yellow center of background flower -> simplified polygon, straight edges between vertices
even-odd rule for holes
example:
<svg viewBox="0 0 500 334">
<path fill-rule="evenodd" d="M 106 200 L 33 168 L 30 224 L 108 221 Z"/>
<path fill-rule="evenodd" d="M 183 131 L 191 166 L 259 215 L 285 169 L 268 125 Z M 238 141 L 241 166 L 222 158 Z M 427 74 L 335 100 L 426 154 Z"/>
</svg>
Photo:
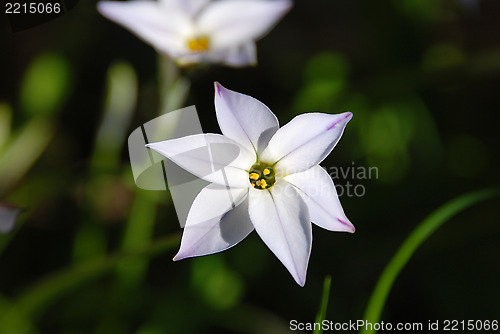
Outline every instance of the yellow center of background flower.
<svg viewBox="0 0 500 334">
<path fill-rule="evenodd" d="M 208 38 L 204 37 L 199 37 L 195 38 L 189 39 L 187 45 L 189 49 L 190 50 L 194 52 L 203 52 L 208 50 L 210 45 L 209 40 Z"/>
</svg>

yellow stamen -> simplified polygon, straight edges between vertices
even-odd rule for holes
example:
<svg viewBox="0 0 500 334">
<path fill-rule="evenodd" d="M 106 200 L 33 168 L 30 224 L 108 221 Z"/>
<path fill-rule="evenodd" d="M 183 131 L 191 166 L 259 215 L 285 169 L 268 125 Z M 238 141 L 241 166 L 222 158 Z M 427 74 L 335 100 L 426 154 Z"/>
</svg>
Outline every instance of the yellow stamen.
<svg viewBox="0 0 500 334">
<path fill-rule="evenodd" d="M 187 45 L 189 49 L 190 50 L 194 52 L 203 52 L 208 50 L 210 44 L 208 38 L 204 37 L 199 37 L 195 38 L 189 39 Z"/>
<path fill-rule="evenodd" d="M 270 164 L 257 161 L 248 171 L 249 175 L 249 181 L 253 188 L 260 190 L 264 190 L 268 189 L 274 185 L 276 181 L 276 177 L 275 172 L 273 168 Z"/>
<path fill-rule="evenodd" d="M 254 180 L 258 180 L 259 178 L 259 174 L 257 173 L 250 173 L 249 176 L 250 179 Z"/>
</svg>

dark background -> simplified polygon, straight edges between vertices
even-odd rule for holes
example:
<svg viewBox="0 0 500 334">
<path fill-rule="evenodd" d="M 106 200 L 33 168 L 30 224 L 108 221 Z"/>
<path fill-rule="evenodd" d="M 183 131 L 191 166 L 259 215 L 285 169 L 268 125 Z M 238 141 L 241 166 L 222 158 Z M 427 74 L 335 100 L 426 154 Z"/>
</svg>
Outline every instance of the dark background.
<svg viewBox="0 0 500 334">
<path fill-rule="evenodd" d="M 259 66 L 241 69 L 213 66 L 182 72 L 191 77 L 192 85 L 186 105 L 196 105 L 205 132 L 219 132 L 213 106 L 213 81 L 263 101 L 284 124 L 297 114 L 312 111 L 337 113 L 349 110 L 355 115 L 333 153 L 321 164 L 325 167 L 378 167 L 378 179 L 334 179 L 338 185 L 363 184 L 364 196 L 340 197 L 344 210 L 357 229 L 354 235 L 326 231 L 313 226 L 314 241 L 305 288 L 300 288 L 255 233 L 234 248 L 217 255 L 171 262 L 178 245 L 155 256 L 137 284 L 121 284 L 115 272 L 105 273 L 54 296 L 36 312 L 20 323 L 31 323 L 31 333 L 274 333 L 285 332 L 291 318 L 303 322 L 313 322 L 319 306 L 324 275 L 333 276 L 327 319 L 337 322 L 361 319 L 369 297 L 381 271 L 410 232 L 431 212 L 458 195 L 499 184 L 500 3 L 494 0 L 367 0 L 333 1 L 296 1 L 293 10 L 258 45 Z M 0 102 L 11 106 L 13 135 L 33 118 L 44 117 L 57 130 L 40 157 L 20 180 L 0 194 L 0 200 L 25 208 L 16 233 L 0 237 L 3 246 L 0 250 L 0 305 L 6 313 L 24 292 L 56 271 L 76 266 L 75 241 L 85 225 L 95 232 L 87 242 L 106 245 L 102 256 L 118 251 L 135 191 L 125 141 L 120 146 L 120 163 L 115 169 L 91 170 L 96 134 L 102 119 L 108 67 L 118 59 L 128 62 L 135 70 L 138 78 L 138 100 L 126 134 L 157 115 L 158 106 L 157 55 L 151 47 L 97 13 L 94 1 L 81 1 L 74 9 L 52 21 L 14 34 L 4 14 L 0 18 Z M 497 199 L 478 204 L 448 221 L 419 248 L 393 286 L 381 319 L 387 322 L 426 322 L 430 320 L 498 320 L 500 309 L 500 247 L 500 213 Z M 48 112 L 26 107 L 22 92 L 29 67 L 40 57 L 50 57 L 63 65 L 61 102 Z M 166 192 L 160 196 L 153 239 L 181 231 Z"/>
</svg>

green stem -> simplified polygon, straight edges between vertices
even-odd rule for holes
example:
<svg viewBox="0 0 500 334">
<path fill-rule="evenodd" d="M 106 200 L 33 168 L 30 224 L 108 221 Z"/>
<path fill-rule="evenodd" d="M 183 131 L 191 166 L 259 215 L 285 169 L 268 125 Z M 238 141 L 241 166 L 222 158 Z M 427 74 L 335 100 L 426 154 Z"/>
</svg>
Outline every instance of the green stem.
<svg viewBox="0 0 500 334">
<path fill-rule="evenodd" d="M 384 306 L 392 286 L 398 275 L 404 267 L 418 247 L 439 227 L 455 215 L 473 205 L 484 200 L 500 195 L 500 189 L 486 189 L 463 195 L 450 201 L 439 208 L 432 213 L 418 225 L 404 242 L 394 256 L 387 265 L 381 275 L 375 287 L 368 304 L 364 317 L 365 320 L 370 323 L 378 323 Z M 375 333 L 375 330 L 366 330 L 363 327 L 360 333 Z"/>
<path fill-rule="evenodd" d="M 136 189 L 135 195 L 127 222 L 121 247 L 124 252 L 142 247 L 147 247 L 152 241 L 158 205 L 160 198 L 165 195 L 165 192 L 158 192 Z M 149 260 L 143 257 L 131 257 L 121 261 L 117 268 L 117 277 L 120 283 L 127 288 L 134 286 L 138 286 L 145 277 L 147 271 Z"/>
<path fill-rule="evenodd" d="M 9 192 L 13 186 L 18 183 L 42 154 L 48 146 L 55 133 L 54 127 L 50 118 L 42 116 L 33 117 L 16 136 L 0 157 L 0 197 Z"/>
<path fill-rule="evenodd" d="M 315 320 L 315 323 L 317 323 L 321 324 L 324 319 L 325 321 L 327 308 L 328 305 L 330 292 L 331 282 L 331 276 L 327 275 L 325 278 L 323 287 L 322 298 L 320 306 L 320 310 L 319 310 Z M 322 334 L 323 332 L 322 326 L 320 326 L 320 328 L 314 330 L 313 334 Z"/>
<path fill-rule="evenodd" d="M 125 251 L 146 245 L 152 240 L 158 203 L 165 192 L 160 193 L 136 189 L 135 195 L 124 233 L 122 244 L 122 249 Z M 161 102 L 158 115 L 161 115 L 179 109 L 184 105 L 189 89 L 189 80 L 182 77 L 179 69 L 172 59 L 164 56 L 160 55 L 158 60 L 159 76 L 159 82 Z M 147 271 L 148 260 L 143 258 L 129 258 L 117 267 L 117 274 L 118 278 L 128 289 L 133 286 L 137 286 L 145 276 Z"/>
</svg>

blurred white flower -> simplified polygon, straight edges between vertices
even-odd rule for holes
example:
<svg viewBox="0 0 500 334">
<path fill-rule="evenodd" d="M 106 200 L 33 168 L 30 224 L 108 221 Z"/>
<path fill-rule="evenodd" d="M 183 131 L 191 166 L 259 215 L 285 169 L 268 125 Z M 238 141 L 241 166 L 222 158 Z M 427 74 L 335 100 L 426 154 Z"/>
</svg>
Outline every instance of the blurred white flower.
<svg viewBox="0 0 500 334">
<path fill-rule="evenodd" d="M 15 227 L 17 219 L 22 210 L 19 208 L 10 204 L 0 202 L 0 233 L 5 234 L 10 233 Z"/>
<path fill-rule="evenodd" d="M 174 59 L 181 65 L 203 62 L 212 63 L 221 63 L 232 66 L 244 66 L 256 63 L 256 50 L 255 41 L 265 35 L 286 13 L 290 9 L 292 4 L 290 0 L 223 0 L 219 1 L 201 0 L 170 0 L 146 1 L 136 0 L 123 2 L 111 1 L 100 1 L 97 6 L 100 13 L 109 19 L 125 27 L 142 39 L 152 45 L 161 53 L 167 54 Z"/>
<path fill-rule="evenodd" d="M 199 134 L 146 145 L 168 158 L 189 172 L 211 183 L 198 194 L 189 211 L 180 249 L 174 260 L 219 252 L 233 246 L 245 238 L 254 228 L 260 237 L 285 266 L 299 285 L 304 286 L 312 242 L 312 232 L 311 221 L 323 228 L 334 231 L 354 232 L 354 227 L 346 217 L 339 201 L 333 181 L 325 170 L 318 165 L 332 150 L 340 138 L 347 123 L 353 115 L 348 112 L 335 115 L 319 113 L 310 113 L 297 116 L 280 129 L 275 115 L 261 102 L 251 97 L 228 90 L 216 83 L 215 105 L 218 122 L 223 134 Z M 204 155 L 200 149 L 208 147 L 210 154 Z"/>
</svg>

